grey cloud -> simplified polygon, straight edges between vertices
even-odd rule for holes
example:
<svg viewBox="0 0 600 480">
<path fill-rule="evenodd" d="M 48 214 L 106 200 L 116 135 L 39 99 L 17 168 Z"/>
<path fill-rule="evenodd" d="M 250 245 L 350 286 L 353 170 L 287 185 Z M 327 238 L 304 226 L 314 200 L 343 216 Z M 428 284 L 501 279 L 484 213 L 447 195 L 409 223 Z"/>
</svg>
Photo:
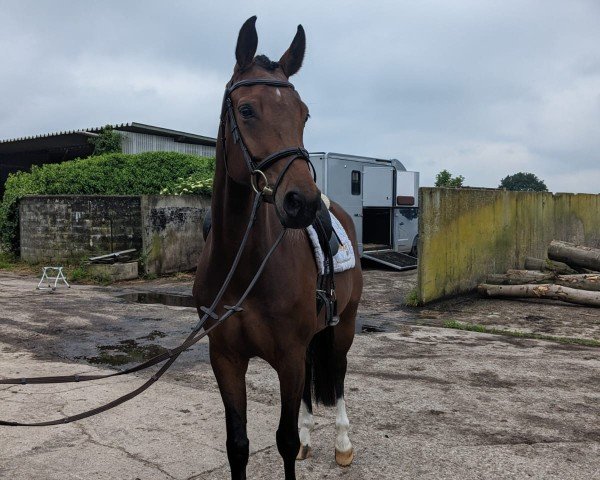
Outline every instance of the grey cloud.
<svg viewBox="0 0 600 480">
<path fill-rule="evenodd" d="M 4 73 L 0 76 L 0 136 L 4 138 L 121 121 L 141 121 L 215 136 L 222 88 L 232 72 L 236 34 L 245 18 L 258 14 L 259 51 L 277 59 L 288 46 L 299 22 L 307 30 L 308 46 L 304 68 L 293 80 L 312 112 L 304 142 L 309 149 L 338 151 L 403 159 L 409 168 L 422 171 L 422 184 L 433 184 L 435 173 L 444 168 L 466 176 L 470 185 L 496 186 L 501 177 L 519 170 L 534 171 L 554 189 L 597 192 L 600 179 L 600 51 L 600 9 L 596 1 L 509 1 L 505 2 L 385 1 L 310 1 L 299 3 L 252 1 L 215 2 L 171 1 L 42 2 L 7 0 L 1 1 L 0 60 Z"/>
</svg>

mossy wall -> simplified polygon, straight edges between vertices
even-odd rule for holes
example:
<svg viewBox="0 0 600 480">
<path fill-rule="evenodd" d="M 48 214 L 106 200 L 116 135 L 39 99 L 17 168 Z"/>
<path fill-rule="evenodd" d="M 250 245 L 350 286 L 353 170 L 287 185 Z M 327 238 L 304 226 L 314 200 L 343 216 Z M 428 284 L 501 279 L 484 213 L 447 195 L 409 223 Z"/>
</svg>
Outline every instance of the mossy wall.
<svg viewBox="0 0 600 480">
<path fill-rule="evenodd" d="M 146 195 L 138 196 L 62 195 L 58 196 L 27 196 L 20 202 L 21 258 L 28 263 L 51 263 L 67 261 L 77 261 L 83 258 L 134 248 L 142 261 L 145 274 L 162 274 L 194 269 L 204 245 L 202 230 L 205 215 L 210 205 L 210 199 L 197 195 Z"/>
<path fill-rule="evenodd" d="M 163 274 L 189 270 L 195 268 L 204 246 L 204 240 L 202 234 L 202 227 L 207 211 L 210 206 L 210 199 L 197 195 L 141 196 L 142 240 L 145 257 L 144 268 L 147 274 Z"/>
<path fill-rule="evenodd" d="M 421 188 L 419 194 L 420 206 L 418 288 L 420 301 L 425 303 L 451 295 L 470 291 L 490 273 L 503 273 L 510 268 L 522 268 L 526 256 L 546 258 L 548 245 L 553 239 L 566 241 L 600 248 L 600 195 L 584 194 L 556 194 L 541 192 L 517 192 L 500 190 L 432 188 Z"/>
</svg>

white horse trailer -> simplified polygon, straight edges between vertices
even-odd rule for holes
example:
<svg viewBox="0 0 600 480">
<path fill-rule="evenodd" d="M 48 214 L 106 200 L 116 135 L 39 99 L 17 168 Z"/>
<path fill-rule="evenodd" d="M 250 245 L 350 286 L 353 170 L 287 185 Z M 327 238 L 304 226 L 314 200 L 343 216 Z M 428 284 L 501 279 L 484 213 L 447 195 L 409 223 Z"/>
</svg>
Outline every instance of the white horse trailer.
<svg viewBox="0 0 600 480">
<path fill-rule="evenodd" d="M 341 205 L 352 216 L 357 233 L 359 250 L 362 257 L 402 270 L 416 267 L 418 232 L 418 202 L 419 172 L 407 171 L 400 161 L 333 153 L 316 152 L 309 155 L 316 170 L 318 188 L 331 199 Z"/>
</svg>

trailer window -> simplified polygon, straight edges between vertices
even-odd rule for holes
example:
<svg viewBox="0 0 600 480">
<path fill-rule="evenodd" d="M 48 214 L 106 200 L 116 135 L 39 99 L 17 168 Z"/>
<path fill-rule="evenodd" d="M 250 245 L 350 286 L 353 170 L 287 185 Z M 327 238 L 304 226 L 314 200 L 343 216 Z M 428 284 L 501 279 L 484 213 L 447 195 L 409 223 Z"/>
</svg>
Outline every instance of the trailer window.
<svg viewBox="0 0 600 480">
<path fill-rule="evenodd" d="M 351 173 L 351 194 L 354 195 L 360 195 L 361 193 L 361 172 L 359 171 L 353 170 Z"/>
</svg>

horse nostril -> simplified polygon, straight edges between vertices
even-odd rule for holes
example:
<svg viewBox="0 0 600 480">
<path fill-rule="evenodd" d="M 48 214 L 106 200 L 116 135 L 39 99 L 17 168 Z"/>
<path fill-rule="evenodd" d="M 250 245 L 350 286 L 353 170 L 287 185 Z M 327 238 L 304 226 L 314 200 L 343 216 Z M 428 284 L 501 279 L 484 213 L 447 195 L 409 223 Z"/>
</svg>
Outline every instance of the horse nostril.
<svg viewBox="0 0 600 480">
<path fill-rule="evenodd" d="M 286 194 L 284 198 L 283 205 L 284 210 L 289 216 L 293 218 L 297 217 L 304 211 L 306 204 L 306 200 L 304 196 L 299 193 L 295 191 L 291 191 Z"/>
</svg>

